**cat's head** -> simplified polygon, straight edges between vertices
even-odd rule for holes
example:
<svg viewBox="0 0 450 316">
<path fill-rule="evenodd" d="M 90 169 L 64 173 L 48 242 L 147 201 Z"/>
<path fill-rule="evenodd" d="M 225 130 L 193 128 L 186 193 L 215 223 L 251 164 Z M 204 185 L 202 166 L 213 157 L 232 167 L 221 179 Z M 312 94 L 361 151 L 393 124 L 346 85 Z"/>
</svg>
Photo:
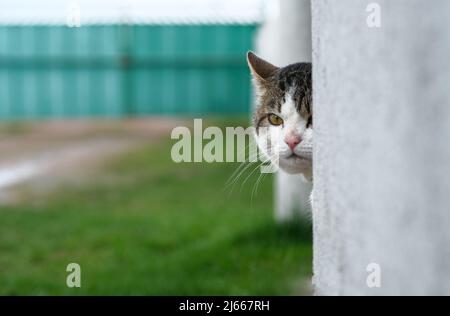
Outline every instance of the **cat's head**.
<svg viewBox="0 0 450 316">
<path fill-rule="evenodd" d="M 261 151 L 275 164 L 288 173 L 295 174 L 300 173 L 311 179 L 312 171 L 312 147 L 313 125 L 312 90 L 312 65 L 308 63 L 299 63 L 279 68 L 249 52 L 247 57 L 258 95 L 258 103 L 254 115 L 254 124 L 256 132 L 256 140 Z"/>
</svg>

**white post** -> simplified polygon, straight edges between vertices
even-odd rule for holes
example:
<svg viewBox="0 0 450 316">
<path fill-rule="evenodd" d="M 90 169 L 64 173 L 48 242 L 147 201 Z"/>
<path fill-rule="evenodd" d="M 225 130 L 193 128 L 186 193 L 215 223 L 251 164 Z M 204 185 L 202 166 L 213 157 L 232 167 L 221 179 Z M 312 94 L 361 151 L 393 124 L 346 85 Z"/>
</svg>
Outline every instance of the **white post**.
<svg viewBox="0 0 450 316">
<path fill-rule="evenodd" d="M 274 0 L 268 2 L 268 15 L 266 23 L 262 26 L 257 39 L 257 51 L 264 58 L 279 66 L 285 66 L 292 63 L 301 62 L 311 62 L 311 13 L 309 0 Z M 308 212 L 310 208 L 309 201 L 309 197 L 311 189 L 311 184 L 304 182 L 300 176 L 292 176 L 279 171 L 276 176 L 275 187 L 275 216 L 278 221 L 283 222 L 291 220 L 300 211 Z"/>
<path fill-rule="evenodd" d="M 316 293 L 326 295 L 391 295 L 450 294 L 450 19 L 450 0 L 384 0 L 372 1 L 350 0 L 332 1 L 312 0 L 315 133 L 314 138 L 314 268 Z"/>
</svg>

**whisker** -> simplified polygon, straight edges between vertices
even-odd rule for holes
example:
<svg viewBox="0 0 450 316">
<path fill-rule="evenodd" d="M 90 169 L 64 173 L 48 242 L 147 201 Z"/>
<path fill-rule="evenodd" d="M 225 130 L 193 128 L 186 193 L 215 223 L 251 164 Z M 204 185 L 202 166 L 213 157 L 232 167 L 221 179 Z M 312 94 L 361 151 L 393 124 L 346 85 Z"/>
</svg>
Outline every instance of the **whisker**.
<svg viewBox="0 0 450 316">
<path fill-rule="evenodd" d="M 249 160 L 242 163 L 241 164 L 226 183 L 226 187 L 228 187 L 236 182 L 236 181 L 242 174 L 244 172 L 252 165 L 252 162 Z M 245 168 L 243 169 L 241 168 L 245 166 Z M 246 165 L 247 164 L 249 165 Z"/>
<path fill-rule="evenodd" d="M 232 185 L 229 196 L 233 192 L 235 187 L 238 182 L 239 178 L 251 167 L 254 166 L 254 163 L 249 163 L 238 175 L 233 182 Z M 250 174 L 246 179 L 245 183 L 248 179 L 254 172 L 255 170 L 263 164 L 270 160 L 270 158 L 269 158 L 266 160 L 261 162 Z M 260 153 L 256 158 L 258 158 L 257 159 L 261 157 Z M 239 190 L 242 191 L 242 190 L 243 189 Z"/>
<path fill-rule="evenodd" d="M 273 155 L 264 161 L 259 164 L 258 165 L 245 179 L 243 183 L 242 182 L 240 191 L 242 191 L 243 188 L 246 183 L 249 179 L 254 173 L 256 170 L 266 163 L 270 161 L 275 157 L 276 157 L 276 154 Z"/>
<path fill-rule="evenodd" d="M 264 175 L 262 172 L 258 177 L 258 179 L 256 181 L 252 190 L 250 202 L 251 202 L 251 206 L 253 206 L 253 199 L 255 195 L 259 184 L 261 180 L 264 176 Z"/>
<path fill-rule="evenodd" d="M 255 157 L 255 154 L 257 154 L 257 149 L 256 152 L 249 152 L 249 156 L 248 160 L 243 161 L 245 162 L 240 163 L 239 167 L 237 168 L 229 178 L 225 184 L 225 186 L 228 186 L 229 184 L 240 170 L 244 167 L 246 163 L 250 163 Z M 243 150 L 246 152 L 250 145 L 247 145 L 245 149 Z"/>
</svg>

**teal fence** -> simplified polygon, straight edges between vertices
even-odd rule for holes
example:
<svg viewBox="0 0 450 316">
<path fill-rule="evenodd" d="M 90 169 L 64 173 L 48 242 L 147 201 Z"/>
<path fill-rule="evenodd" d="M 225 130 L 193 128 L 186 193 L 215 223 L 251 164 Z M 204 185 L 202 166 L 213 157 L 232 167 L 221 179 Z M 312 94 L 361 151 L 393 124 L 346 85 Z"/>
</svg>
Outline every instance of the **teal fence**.
<svg viewBox="0 0 450 316">
<path fill-rule="evenodd" d="M 251 96 L 250 80 L 245 60 L 245 52 L 251 48 L 256 25 L 152 25 L 134 26 L 118 25 L 113 26 L 84 26 L 80 28 L 69 28 L 62 26 L 0 26 L 0 119 L 11 119 L 100 116 L 120 117 L 137 115 L 218 114 L 247 113 Z"/>
</svg>

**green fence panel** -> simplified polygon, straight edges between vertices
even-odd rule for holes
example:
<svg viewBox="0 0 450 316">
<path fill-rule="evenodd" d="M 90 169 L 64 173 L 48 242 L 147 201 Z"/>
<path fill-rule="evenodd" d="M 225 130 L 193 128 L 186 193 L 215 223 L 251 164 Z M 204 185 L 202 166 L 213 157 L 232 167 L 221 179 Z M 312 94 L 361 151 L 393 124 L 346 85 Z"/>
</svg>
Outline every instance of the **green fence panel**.
<svg viewBox="0 0 450 316">
<path fill-rule="evenodd" d="M 137 115 L 186 115 L 248 113 L 251 96 L 250 80 L 245 60 L 245 52 L 251 48 L 257 25 L 110 25 L 106 26 L 84 26 L 80 28 L 70 28 L 62 26 L 0 26 L 0 119 L 22 119 L 99 116 L 120 117 Z"/>
</svg>

